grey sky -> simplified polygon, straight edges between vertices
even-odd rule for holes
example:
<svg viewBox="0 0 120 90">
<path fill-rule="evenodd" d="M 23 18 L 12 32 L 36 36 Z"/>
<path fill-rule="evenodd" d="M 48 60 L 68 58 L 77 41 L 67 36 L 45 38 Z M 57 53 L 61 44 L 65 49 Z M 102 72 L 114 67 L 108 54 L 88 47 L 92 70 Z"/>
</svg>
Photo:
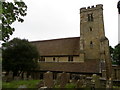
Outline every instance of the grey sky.
<svg viewBox="0 0 120 90">
<path fill-rule="evenodd" d="M 23 24 L 17 22 L 12 25 L 16 28 L 14 29 L 16 29 L 14 33 L 11 37 L 11 39 L 15 37 L 24 38 L 29 40 L 30 41 L 44 40 L 51 39 L 62 38 L 71 37 L 75 37 L 80 36 L 80 18 L 79 9 L 83 7 L 86 7 L 98 4 L 103 4 L 104 12 L 104 21 L 105 31 L 106 37 L 108 37 L 110 44 L 110 45 L 115 46 L 117 43 L 118 45 L 118 21 L 117 4 L 118 0 L 24 0 L 28 7 L 27 16 L 24 17 L 24 23 L 21 23 Z"/>
</svg>

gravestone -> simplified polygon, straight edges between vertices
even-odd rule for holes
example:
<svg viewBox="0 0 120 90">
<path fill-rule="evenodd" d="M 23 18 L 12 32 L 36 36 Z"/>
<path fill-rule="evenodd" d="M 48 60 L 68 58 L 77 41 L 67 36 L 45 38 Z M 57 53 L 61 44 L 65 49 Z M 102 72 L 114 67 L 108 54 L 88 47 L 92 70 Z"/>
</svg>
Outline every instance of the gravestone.
<svg viewBox="0 0 120 90">
<path fill-rule="evenodd" d="M 61 73 L 58 73 L 57 76 L 56 80 L 54 84 L 56 85 L 60 85 L 60 81 Z"/>
<path fill-rule="evenodd" d="M 106 86 L 106 88 L 112 88 L 113 87 L 113 83 L 111 78 L 110 77 L 108 81 L 107 79 Z"/>
<path fill-rule="evenodd" d="M 27 80 L 27 73 L 25 71 L 23 74 L 23 80 Z"/>
<path fill-rule="evenodd" d="M 13 80 L 13 73 L 14 72 L 10 71 L 7 77 L 7 80 L 5 81 L 9 82 Z"/>
<path fill-rule="evenodd" d="M 93 88 L 100 88 L 101 87 L 100 83 L 100 79 L 99 76 L 98 76 L 95 74 L 93 74 L 92 77 L 91 84 Z"/>
<path fill-rule="evenodd" d="M 64 88 L 67 83 L 69 82 L 70 76 L 68 73 L 63 72 L 62 74 L 61 72 L 60 79 L 60 87 L 63 88 Z"/>
<path fill-rule="evenodd" d="M 80 81 L 81 79 L 80 83 L 82 83 L 82 88 L 85 88 L 87 86 L 87 82 L 86 77 L 87 79 L 86 75 L 80 75 Z"/>
<path fill-rule="evenodd" d="M 82 88 L 83 86 L 84 81 L 79 79 L 78 81 L 77 79 L 76 86 L 78 88 Z"/>
<path fill-rule="evenodd" d="M 15 75 L 14 80 L 18 81 L 19 79 L 20 81 L 20 77 L 16 76 Z"/>
<path fill-rule="evenodd" d="M 30 74 L 28 77 L 28 80 L 32 80 L 32 78 Z"/>
<path fill-rule="evenodd" d="M 52 88 L 54 84 L 53 81 L 53 73 L 48 71 L 48 73 L 47 71 L 44 75 L 44 86 L 48 88 Z"/>
</svg>

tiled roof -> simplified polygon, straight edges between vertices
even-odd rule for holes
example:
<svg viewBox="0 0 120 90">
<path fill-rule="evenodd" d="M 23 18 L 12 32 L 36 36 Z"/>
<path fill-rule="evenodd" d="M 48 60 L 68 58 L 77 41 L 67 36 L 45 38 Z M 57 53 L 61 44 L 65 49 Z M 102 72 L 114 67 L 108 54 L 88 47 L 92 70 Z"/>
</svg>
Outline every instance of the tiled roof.
<svg viewBox="0 0 120 90">
<path fill-rule="evenodd" d="M 67 38 L 57 39 L 49 40 L 39 41 L 35 41 L 31 42 L 32 44 L 36 46 L 41 56 L 46 56 L 61 55 L 79 55 L 79 47 L 80 37 L 74 37 L 72 38 Z"/>
</svg>

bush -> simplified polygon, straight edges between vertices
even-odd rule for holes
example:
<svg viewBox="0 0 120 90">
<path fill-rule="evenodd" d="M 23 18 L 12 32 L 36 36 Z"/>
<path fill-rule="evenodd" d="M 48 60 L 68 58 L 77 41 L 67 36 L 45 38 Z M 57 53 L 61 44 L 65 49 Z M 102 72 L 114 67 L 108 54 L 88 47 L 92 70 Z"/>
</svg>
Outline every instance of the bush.
<svg viewBox="0 0 120 90">
<path fill-rule="evenodd" d="M 69 84 L 66 84 L 65 88 L 75 88 L 76 86 L 76 85 L 72 83 L 67 83 Z"/>
</svg>

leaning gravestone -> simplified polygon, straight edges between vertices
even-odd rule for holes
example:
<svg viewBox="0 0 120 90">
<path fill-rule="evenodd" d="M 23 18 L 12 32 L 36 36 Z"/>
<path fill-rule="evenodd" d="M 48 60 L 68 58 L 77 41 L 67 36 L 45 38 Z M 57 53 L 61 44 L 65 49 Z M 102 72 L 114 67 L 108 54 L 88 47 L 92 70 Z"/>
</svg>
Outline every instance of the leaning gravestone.
<svg viewBox="0 0 120 90">
<path fill-rule="evenodd" d="M 64 88 L 67 83 L 69 82 L 70 76 L 70 75 L 64 72 L 62 74 L 61 72 L 60 79 L 60 87 L 63 88 Z"/>
<path fill-rule="evenodd" d="M 44 86 L 48 88 L 52 88 L 54 84 L 53 81 L 53 73 L 48 71 L 48 73 L 47 71 L 44 75 Z"/>
</svg>

